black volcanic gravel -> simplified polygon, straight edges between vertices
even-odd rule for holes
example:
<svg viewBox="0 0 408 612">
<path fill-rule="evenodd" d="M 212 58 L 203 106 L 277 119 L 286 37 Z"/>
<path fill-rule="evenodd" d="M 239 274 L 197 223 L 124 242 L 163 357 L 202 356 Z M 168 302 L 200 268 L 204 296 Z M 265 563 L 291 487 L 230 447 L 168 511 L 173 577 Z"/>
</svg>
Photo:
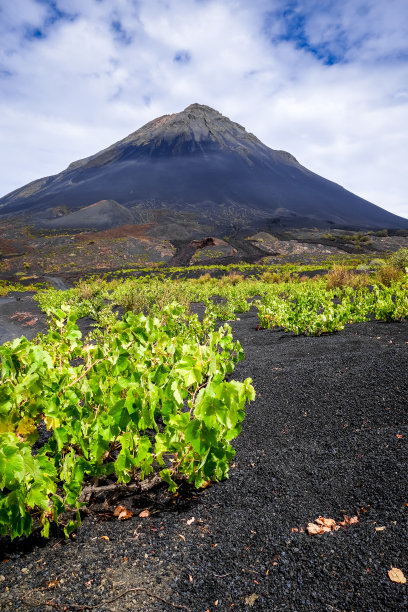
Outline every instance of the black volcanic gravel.
<svg viewBox="0 0 408 612">
<path fill-rule="evenodd" d="M 340 333 L 317 338 L 297 337 L 280 331 L 256 330 L 257 318 L 251 311 L 232 323 L 235 337 L 241 341 L 247 358 L 236 367 L 235 378 L 253 377 L 258 399 L 248 407 L 242 433 L 235 442 L 237 453 L 229 480 L 211 486 L 199 493 L 186 493 L 172 501 L 132 497 L 122 502 L 136 514 L 128 521 L 104 520 L 102 515 L 86 517 L 75 538 L 64 542 L 57 533 L 47 542 L 35 538 L 5 545 L 0 566 L 0 606 L 2 610 L 56 610 L 167 611 L 178 609 L 137 589 L 144 589 L 174 604 L 195 612 L 236 610 L 277 611 L 373 612 L 408 609 L 407 585 L 390 582 L 387 572 L 393 565 L 408 575 L 407 410 L 408 372 L 408 321 L 388 324 L 377 322 L 349 326 Z M 300 530 L 321 515 L 340 521 L 344 514 L 358 517 L 358 523 L 332 533 L 311 536 Z M 138 513 L 149 506 L 150 518 L 139 518 Z"/>
</svg>

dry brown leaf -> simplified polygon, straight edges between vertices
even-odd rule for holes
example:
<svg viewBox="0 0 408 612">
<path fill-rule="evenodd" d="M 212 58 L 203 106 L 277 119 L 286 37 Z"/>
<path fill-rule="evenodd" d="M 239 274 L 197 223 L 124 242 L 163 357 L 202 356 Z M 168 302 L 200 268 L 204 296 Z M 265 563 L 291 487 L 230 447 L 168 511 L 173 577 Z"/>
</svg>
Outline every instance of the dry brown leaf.
<svg viewBox="0 0 408 612">
<path fill-rule="evenodd" d="M 379 526 L 381 527 L 377 527 L 374 529 L 378 532 L 381 532 L 385 530 L 386 530 L 386 526 Z"/>
<path fill-rule="evenodd" d="M 388 575 L 391 581 L 402 584 L 405 584 L 407 581 L 402 571 L 398 568 L 393 567 L 389 570 L 388 571 Z"/>
<path fill-rule="evenodd" d="M 121 512 L 127 509 L 123 506 L 120 505 L 116 507 L 113 514 L 114 516 L 118 517 Z"/>
<path fill-rule="evenodd" d="M 119 515 L 118 518 L 118 520 L 125 520 L 129 519 L 133 516 L 133 512 L 125 508 Z"/>
<path fill-rule="evenodd" d="M 316 520 L 315 522 L 320 525 L 327 527 L 330 529 L 334 529 L 335 525 L 336 527 L 336 522 L 334 519 L 322 517 L 323 516 L 319 516 Z"/>
<path fill-rule="evenodd" d="M 191 525 L 195 520 L 195 519 L 193 516 L 192 518 L 186 521 L 187 526 L 188 525 Z"/>
<path fill-rule="evenodd" d="M 189 575 L 189 580 L 191 584 L 193 581 L 193 576 L 191 575 Z"/>
<path fill-rule="evenodd" d="M 180 534 L 178 534 L 180 538 L 182 538 L 185 543 L 186 539 L 184 535 Z"/>
<path fill-rule="evenodd" d="M 308 523 L 307 527 L 306 528 L 309 535 L 314 535 L 323 533 L 324 531 L 323 527 L 314 523 Z"/>
<path fill-rule="evenodd" d="M 350 517 L 348 515 L 344 515 L 344 520 L 338 523 L 338 525 L 343 526 L 347 526 L 349 525 L 358 523 L 358 516 Z"/>
<path fill-rule="evenodd" d="M 52 588 L 56 588 L 57 585 L 59 581 L 57 580 L 56 580 L 49 582 L 49 583 L 47 587 L 48 589 Z"/>
<path fill-rule="evenodd" d="M 396 434 L 396 438 L 398 439 L 402 439 L 403 437 L 404 436 L 400 434 Z"/>
<path fill-rule="evenodd" d="M 114 516 L 118 517 L 118 520 L 125 520 L 130 518 L 133 516 L 133 512 L 127 509 L 126 507 L 119 505 L 117 507 L 114 512 Z M 105 538 L 108 536 L 102 536 Z"/>
<path fill-rule="evenodd" d="M 143 511 L 139 513 L 139 517 L 144 518 L 145 518 L 149 517 L 150 513 L 149 509 L 147 509 L 143 510 Z"/>
<path fill-rule="evenodd" d="M 98 539 L 103 539 L 109 541 L 109 537 L 105 535 L 102 536 Z"/>
</svg>

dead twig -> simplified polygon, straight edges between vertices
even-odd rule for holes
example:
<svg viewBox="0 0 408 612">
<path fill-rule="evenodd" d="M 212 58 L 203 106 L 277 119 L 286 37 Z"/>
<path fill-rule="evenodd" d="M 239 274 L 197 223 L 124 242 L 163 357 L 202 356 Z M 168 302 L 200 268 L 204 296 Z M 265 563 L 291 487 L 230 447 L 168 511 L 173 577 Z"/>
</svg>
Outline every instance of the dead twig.
<svg viewBox="0 0 408 612">
<path fill-rule="evenodd" d="M 86 610 L 103 607 L 113 603 L 130 593 L 135 592 L 142 592 L 151 598 L 156 599 L 175 609 L 186 610 L 187 612 L 191 612 L 190 608 L 181 604 L 177 604 L 165 599 L 159 595 L 153 593 L 143 587 L 133 587 L 121 593 L 112 599 L 95 604 L 90 605 L 86 604 L 83 605 L 71 603 L 65 603 L 59 604 L 52 600 L 46 601 L 42 601 L 30 600 L 23 596 L 22 599 L 28 604 L 36 606 L 50 606 L 59 609 L 68 610 L 69 608 L 77 610 Z"/>
<path fill-rule="evenodd" d="M 75 605 L 74 607 L 77 609 L 82 610 L 90 609 L 107 605 L 113 603 L 119 599 L 130 593 L 135 592 L 143 592 L 150 597 L 158 600 L 176 609 L 186 610 L 188 612 L 192 612 L 189 608 L 185 606 L 180 604 L 176 604 L 165 599 L 160 596 L 155 594 L 151 592 L 147 589 L 143 587 L 135 587 L 126 590 L 114 598 L 110 600 L 103 602 L 99 604 L 91 605 L 79 606 Z"/>
</svg>

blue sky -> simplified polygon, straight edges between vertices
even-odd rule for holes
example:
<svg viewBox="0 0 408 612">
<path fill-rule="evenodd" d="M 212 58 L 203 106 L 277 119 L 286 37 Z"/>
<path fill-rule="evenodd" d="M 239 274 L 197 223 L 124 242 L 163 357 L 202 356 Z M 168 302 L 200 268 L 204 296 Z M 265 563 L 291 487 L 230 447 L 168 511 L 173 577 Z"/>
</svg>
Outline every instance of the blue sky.
<svg viewBox="0 0 408 612">
<path fill-rule="evenodd" d="M 210 105 L 256 134 L 269 147 L 290 151 L 302 164 L 392 212 L 408 217 L 408 0 L 0 0 L 0 196 L 41 176 L 58 173 L 71 162 L 94 153 L 129 134 L 157 116 L 179 111 L 194 102 Z"/>
</svg>

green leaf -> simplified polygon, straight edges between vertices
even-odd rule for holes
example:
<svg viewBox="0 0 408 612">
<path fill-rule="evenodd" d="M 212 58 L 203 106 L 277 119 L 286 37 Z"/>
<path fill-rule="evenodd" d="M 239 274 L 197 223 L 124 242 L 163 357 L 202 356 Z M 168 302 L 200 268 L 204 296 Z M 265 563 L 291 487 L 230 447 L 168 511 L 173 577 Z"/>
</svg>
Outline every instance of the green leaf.
<svg viewBox="0 0 408 612">
<path fill-rule="evenodd" d="M 164 469 L 159 472 L 159 474 L 163 481 L 167 483 L 168 485 L 168 490 L 173 493 L 177 491 L 178 487 L 176 483 L 171 477 L 170 470 L 168 469 Z"/>
</svg>

